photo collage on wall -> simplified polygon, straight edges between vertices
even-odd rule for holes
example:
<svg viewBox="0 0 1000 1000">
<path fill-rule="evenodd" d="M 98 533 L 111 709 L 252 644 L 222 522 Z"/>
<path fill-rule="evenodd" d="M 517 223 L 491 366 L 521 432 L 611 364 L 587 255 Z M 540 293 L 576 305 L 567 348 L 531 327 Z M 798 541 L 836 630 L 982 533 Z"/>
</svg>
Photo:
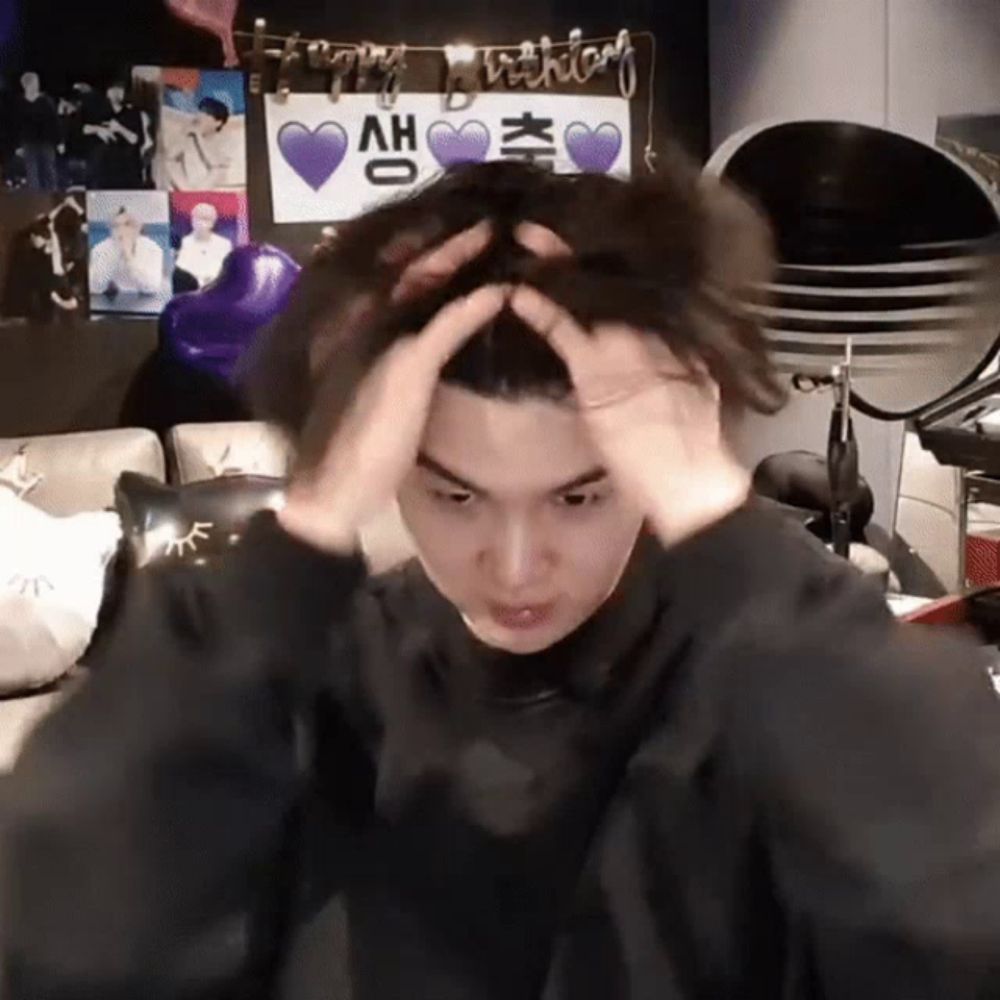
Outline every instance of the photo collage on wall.
<svg viewBox="0 0 1000 1000">
<path fill-rule="evenodd" d="M 135 67 L 129 74 L 97 81 L 54 81 L 32 71 L 0 78 L 0 321 L 54 322 L 109 314 L 156 317 L 174 294 L 197 291 L 217 279 L 233 247 L 249 242 L 247 183 L 245 80 L 241 71 Z"/>
</svg>

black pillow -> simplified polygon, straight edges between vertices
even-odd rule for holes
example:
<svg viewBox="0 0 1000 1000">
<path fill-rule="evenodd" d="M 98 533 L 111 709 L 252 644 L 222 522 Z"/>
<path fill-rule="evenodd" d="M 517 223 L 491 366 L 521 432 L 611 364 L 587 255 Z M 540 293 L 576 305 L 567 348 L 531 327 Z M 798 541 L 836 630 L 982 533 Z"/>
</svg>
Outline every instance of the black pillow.
<svg viewBox="0 0 1000 1000">
<path fill-rule="evenodd" d="M 285 483 L 283 479 L 252 475 L 229 476 L 173 487 L 134 472 L 125 472 L 119 477 L 116 487 L 116 507 L 122 519 L 124 535 L 132 566 L 138 568 L 153 564 L 173 562 L 199 566 L 209 565 L 239 542 L 252 515 L 264 509 L 277 509 L 283 501 Z"/>
<path fill-rule="evenodd" d="M 790 451 L 771 455 L 760 462 L 753 475 L 753 489 L 759 495 L 785 506 L 817 513 L 819 517 L 812 528 L 825 542 L 831 539 L 831 531 L 829 510 L 831 497 L 826 457 L 807 451 Z M 850 520 L 852 541 L 863 542 L 865 529 L 871 520 L 874 505 L 871 487 L 860 475 L 858 485 L 850 504 Z"/>
</svg>

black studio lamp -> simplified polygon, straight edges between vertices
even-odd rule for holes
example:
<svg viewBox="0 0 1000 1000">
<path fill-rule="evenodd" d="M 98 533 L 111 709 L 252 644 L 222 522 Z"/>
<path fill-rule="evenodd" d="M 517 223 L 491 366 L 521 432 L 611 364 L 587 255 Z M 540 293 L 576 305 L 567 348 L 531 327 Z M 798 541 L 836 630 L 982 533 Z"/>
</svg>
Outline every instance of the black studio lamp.
<svg viewBox="0 0 1000 1000">
<path fill-rule="evenodd" d="M 752 126 L 726 140 L 708 162 L 705 172 L 729 180 L 748 194 L 771 219 L 779 261 L 774 281 L 756 290 L 748 306 L 760 315 L 777 364 L 796 386 L 832 386 L 834 401 L 828 440 L 826 501 L 834 550 L 846 556 L 851 535 L 850 500 L 858 486 L 858 456 L 850 409 L 887 421 L 920 417 L 978 377 L 996 354 L 1000 329 L 997 284 L 1000 219 L 997 205 L 987 183 L 954 155 L 912 138 L 883 129 L 835 121 L 796 121 Z"/>
</svg>

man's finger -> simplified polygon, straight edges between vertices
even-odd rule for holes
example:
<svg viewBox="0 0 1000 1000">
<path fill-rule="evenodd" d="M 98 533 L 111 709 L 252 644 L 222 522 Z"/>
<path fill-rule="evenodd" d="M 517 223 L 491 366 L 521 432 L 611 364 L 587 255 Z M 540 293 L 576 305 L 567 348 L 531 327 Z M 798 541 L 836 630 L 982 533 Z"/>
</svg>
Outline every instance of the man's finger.
<svg viewBox="0 0 1000 1000">
<path fill-rule="evenodd" d="M 547 341 L 566 364 L 573 373 L 583 371 L 593 350 L 592 338 L 577 322 L 569 312 L 535 289 L 525 284 L 517 287 L 510 299 L 510 306 L 513 312 Z"/>
<path fill-rule="evenodd" d="M 395 235 L 379 252 L 379 260 L 388 265 L 401 267 L 411 262 L 424 248 L 427 242 L 424 234 L 417 230 L 407 230 Z"/>
<path fill-rule="evenodd" d="M 476 225 L 456 235 L 419 257 L 406 267 L 392 293 L 393 302 L 404 301 L 431 288 L 444 284 L 462 267 L 480 255 L 490 243 L 493 237 L 492 226 L 488 220 L 484 220 Z"/>
<path fill-rule="evenodd" d="M 416 339 L 417 356 L 433 370 L 439 371 L 466 341 L 501 312 L 507 303 L 510 289 L 501 285 L 484 286 L 467 296 L 449 302 L 435 315 Z"/>
<path fill-rule="evenodd" d="M 660 377 L 665 380 L 686 382 L 696 387 L 706 396 L 718 399 L 720 395 L 720 388 L 707 362 L 701 357 L 694 355 L 683 358 L 679 357 L 676 352 L 659 337 L 647 335 L 644 340 L 645 346 Z"/>
<path fill-rule="evenodd" d="M 523 247 L 541 258 L 560 258 L 572 256 L 573 252 L 571 247 L 557 234 L 552 230 L 539 224 L 531 222 L 522 222 L 514 229 L 514 237 Z"/>
</svg>

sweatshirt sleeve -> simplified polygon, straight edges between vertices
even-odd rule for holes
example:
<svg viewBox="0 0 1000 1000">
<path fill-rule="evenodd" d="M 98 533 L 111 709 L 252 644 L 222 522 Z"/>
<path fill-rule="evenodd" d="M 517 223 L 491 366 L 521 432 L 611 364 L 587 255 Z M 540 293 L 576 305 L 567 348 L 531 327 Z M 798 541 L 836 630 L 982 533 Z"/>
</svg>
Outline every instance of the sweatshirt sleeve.
<svg viewBox="0 0 1000 1000">
<path fill-rule="evenodd" d="M 270 942 L 254 941 L 254 927 L 265 926 L 280 886 L 280 862 L 300 785 L 299 720 L 332 627 L 346 623 L 352 598 L 365 573 L 362 560 L 325 556 L 288 536 L 267 512 L 255 518 L 241 545 L 216 569 L 141 573 L 135 578 L 121 619 L 90 680 L 35 732 L 2 792 L 0 871 L 0 972 L 5 1000 L 42 1000 L 264 996 Z"/>
<path fill-rule="evenodd" d="M 115 248 L 112 240 L 106 239 L 95 246 L 91 254 L 89 266 L 89 286 L 92 294 L 104 294 L 107 290 L 112 281 L 116 262 Z"/>
<path fill-rule="evenodd" d="M 820 995 L 830 1000 L 973 1000 L 1000 996 L 1000 706 L 986 672 L 983 653 L 963 637 L 894 622 L 877 593 L 850 573 L 836 572 L 818 581 L 805 572 L 796 591 L 779 597 L 765 590 L 732 622 L 718 648 L 730 753 L 756 804 L 789 940 L 788 954 L 799 956 L 801 968 L 789 969 L 789 995 Z M 782 574 L 782 546 L 755 544 L 751 534 L 729 530 L 723 563 Z"/>
</svg>

